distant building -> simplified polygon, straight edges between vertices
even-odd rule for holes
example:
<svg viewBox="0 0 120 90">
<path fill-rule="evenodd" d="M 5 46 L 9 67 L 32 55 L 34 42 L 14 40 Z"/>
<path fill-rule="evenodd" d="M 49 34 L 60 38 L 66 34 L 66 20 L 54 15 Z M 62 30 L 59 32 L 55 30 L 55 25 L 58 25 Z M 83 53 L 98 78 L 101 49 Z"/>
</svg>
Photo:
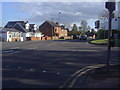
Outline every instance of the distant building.
<svg viewBox="0 0 120 90">
<path fill-rule="evenodd" d="M 95 33 L 91 31 L 92 32 L 89 31 L 84 34 L 88 37 L 87 38 L 95 39 L 96 38 L 96 34 Z"/>
<path fill-rule="evenodd" d="M 31 39 L 31 37 L 38 37 L 39 39 L 37 40 L 41 40 L 42 34 L 38 29 L 37 31 L 37 26 L 34 24 L 29 24 L 27 20 L 26 22 L 24 21 L 9 21 L 5 26 L 4 28 L 9 28 L 16 29 L 21 32 L 23 36 L 23 40 L 27 40 L 29 38 L 30 41 Z"/>
<path fill-rule="evenodd" d="M 60 26 L 57 22 L 50 21 L 46 21 L 41 25 L 39 27 L 40 32 L 41 32 L 45 35 L 43 36 L 53 37 L 54 36 L 63 37 L 67 36 L 67 31 L 69 30 L 66 30 L 64 26 Z"/>
<path fill-rule="evenodd" d="M 15 29 L 11 28 L 0 28 L 0 41 L 5 41 L 9 42 L 16 41 L 23 41 L 22 33 L 19 31 Z"/>
</svg>

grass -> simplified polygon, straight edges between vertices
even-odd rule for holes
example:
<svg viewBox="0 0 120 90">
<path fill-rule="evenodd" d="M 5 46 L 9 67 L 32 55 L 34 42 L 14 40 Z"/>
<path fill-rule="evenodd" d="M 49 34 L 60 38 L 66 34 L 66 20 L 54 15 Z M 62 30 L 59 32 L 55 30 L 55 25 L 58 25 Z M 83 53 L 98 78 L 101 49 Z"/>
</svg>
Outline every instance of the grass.
<svg viewBox="0 0 120 90">
<path fill-rule="evenodd" d="M 65 39 L 58 39 L 61 40 L 67 40 Z"/>
<path fill-rule="evenodd" d="M 90 41 L 90 43 L 95 44 L 107 44 L 108 40 L 109 39 L 100 39 L 98 40 L 94 40 Z"/>
<path fill-rule="evenodd" d="M 93 40 L 88 43 L 90 43 L 94 44 L 103 45 L 107 44 L 108 40 L 109 39 L 99 39 L 97 40 Z M 116 39 L 115 41 L 114 39 L 114 46 L 116 47 L 120 47 L 120 39 Z"/>
</svg>

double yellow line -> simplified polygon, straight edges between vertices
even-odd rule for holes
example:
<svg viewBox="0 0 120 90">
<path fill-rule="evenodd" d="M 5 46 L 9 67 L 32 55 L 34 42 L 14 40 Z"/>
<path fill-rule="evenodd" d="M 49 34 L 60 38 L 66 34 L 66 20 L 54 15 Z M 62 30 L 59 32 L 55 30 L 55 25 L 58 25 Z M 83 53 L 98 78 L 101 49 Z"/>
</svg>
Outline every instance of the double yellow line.
<svg viewBox="0 0 120 90">
<path fill-rule="evenodd" d="M 75 83 L 79 77 L 85 74 L 89 71 L 97 68 L 103 67 L 107 64 L 96 64 L 98 65 L 88 66 L 86 67 L 77 71 L 68 78 L 63 85 L 62 85 L 58 88 L 72 88 Z"/>
</svg>

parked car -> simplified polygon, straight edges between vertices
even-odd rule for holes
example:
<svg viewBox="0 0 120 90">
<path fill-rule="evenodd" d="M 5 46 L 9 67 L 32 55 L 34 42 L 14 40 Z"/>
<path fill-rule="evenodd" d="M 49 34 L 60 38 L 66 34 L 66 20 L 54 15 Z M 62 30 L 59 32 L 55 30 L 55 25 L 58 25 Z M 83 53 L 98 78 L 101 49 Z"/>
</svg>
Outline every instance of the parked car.
<svg viewBox="0 0 120 90">
<path fill-rule="evenodd" d="M 87 39 L 88 40 L 92 40 L 94 38 L 92 36 L 88 36 Z"/>
<path fill-rule="evenodd" d="M 86 36 L 82 36 L 81 35 L 80 40 L 86 40 L 88 38 Z"/>
</svg>

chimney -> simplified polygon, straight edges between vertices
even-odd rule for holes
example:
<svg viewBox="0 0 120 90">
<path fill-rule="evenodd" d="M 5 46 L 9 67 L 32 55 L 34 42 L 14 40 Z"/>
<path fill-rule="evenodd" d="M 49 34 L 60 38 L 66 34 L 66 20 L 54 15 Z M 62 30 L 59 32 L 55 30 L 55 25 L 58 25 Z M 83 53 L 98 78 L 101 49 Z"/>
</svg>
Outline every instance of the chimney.
<svg viewBox="0 0 120 90">
<path fill-rule="evenodd" d="M 55 23 L 58 24 L 58 22 Z"/>
</svg>

